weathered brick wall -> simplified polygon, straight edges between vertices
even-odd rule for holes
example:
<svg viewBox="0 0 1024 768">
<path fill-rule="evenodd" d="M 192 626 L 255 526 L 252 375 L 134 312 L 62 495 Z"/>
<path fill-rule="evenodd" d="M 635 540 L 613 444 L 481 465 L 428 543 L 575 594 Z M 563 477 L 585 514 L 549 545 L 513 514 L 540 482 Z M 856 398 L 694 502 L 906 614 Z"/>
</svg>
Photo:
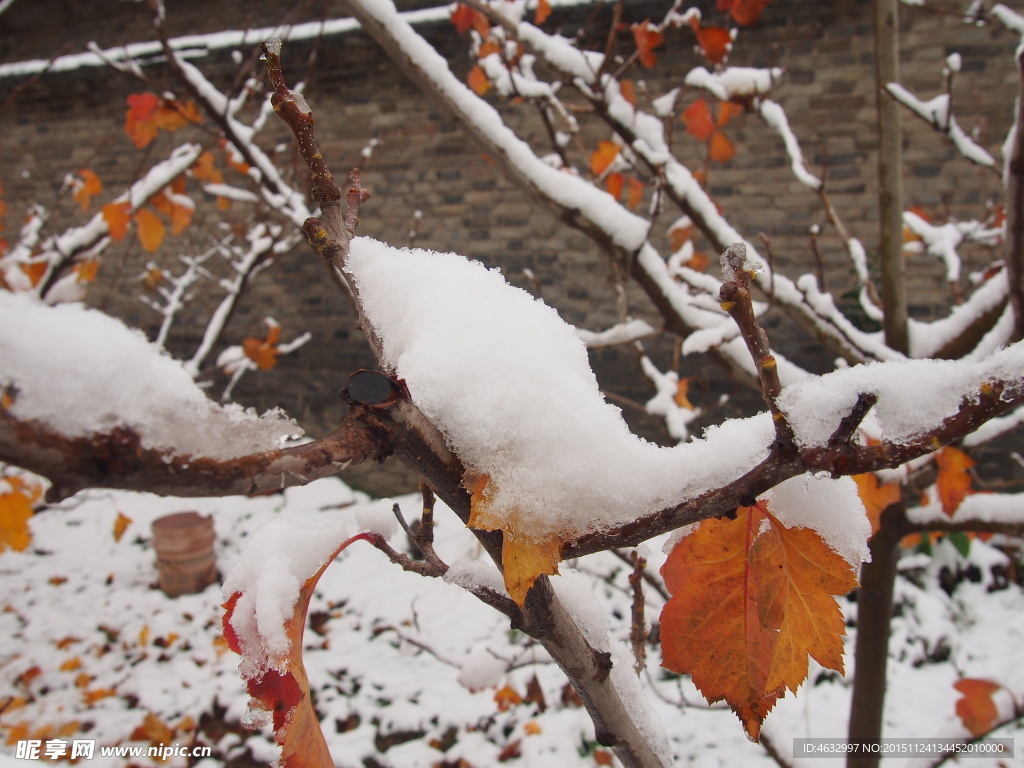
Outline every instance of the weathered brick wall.
<svg viewBox="0 0 1024 768">
<path fill-rule="evenodd" d="M 415 211 L 422 211 L 416 245 L 455 251 L 501 266 L 510 282 L 529 288 L 523 269 L 538 275 L 544 298 L 572 322 L 598 329 L 615 321 L 614 296 L 603 255 L 586 239 L 551 218 L 510 185 L 453 123 L 414 89 L 365 35 L 353 33 L 322 40 L 309 96 L 317 116 L 322 149 L 336 170 L 348 167 L 371 138 L 382 140 L 365 169 L 364 182 L 375 194 L 363 210 L 361 233 L 404 245 Z M 774 0 L 758 28 L 741 32 L 732 63 L 785 68 L 773 97 L 785 106 L 813 171 L 828 163 L 828 190 L 846 225 L 874 251 L 877 225 L 871 3 L 854 0 Z M 34 200 L 52 206 L 66 172 L 89 166 L 115 191 L 133 178 L 146 159 L 123 135 L 124 99 L 131 92 L 160 89 L 166 75 L 159 65 L 145 69 L 149 85 L 101 67 L 45 74 L 0 115 L 0 177 L 10 206 L 6 235 L 16 229 L 19 203 Z M 315 339 L 269 372 L 247 376 L 235 392 L 240 401 L 262 407 L 282 405 L 316 435 L 330 428 L 342 413 L 335 394 L 349 372 L 372 363 L 349 310 L 316 258 L 303 247 L 279 260 L 259 278 L 230 324 L 229 341 L 263 333 L 261 318 L 270 313 L 283 324 L 285 340 L 309 328 Z M 942 60 L 954 50 L 964 54 L 964 71 L 957 80 L 955 99 L 963 119 L 985 147 L 996 150 L 1008 126 L 1018 79 L 1012 55 L 1016 42 L 1010 34 L 903 8 L 903 82 L 917 94 L 931 96 L 942 90 Z M 733 221 L 748 235 L 767 234 L 779 263 L 809 269 L 808 226 L 827 223 L 816 194 L 793 179 L 778 137 L 753 115 L 733 119 L 726 131 L 739 148 L 733 162 L 711 168 L 710 190 Z M 0 17 L 0 63 L 50 56 L 69 40 L 78 51 L 91 39 L 103 47 L 154 38 L 144 3 L 20 2 Z M 905 201 L 939 216 L 978 217 L 989 198 L 999 199 L 999 176 L 956 158 L 944 139 L 906 115 Z M 89 301 L 153 333 L 160 319 L 138 301 L 138 276 L 149 258 L 133 246 L 110 249 Z M 169 4 L 167 25 L 171 36 L 272 24 L 282 15 L 279 4 L 265 0 L 229 0 L 215 4 L 182 0 Z M 184 236 L 167 242 L 156 258 L 171 267 L 177 252 L 201 250 L 224 226 L 243 221 L 248 212 L 237 203 L 224 213 L 207 206 Z M 608 391 L 642 403 L 649 395 L 629 350 L 606 350 L 593 356 L 598 376 Z M 927 318 L 948 296 L 941 268 L 922 256 L 908 259 L 912 314 Z M 700 62 L 687 32 L 671 36 L 657 68 L 643 73 L 655 95 L 678 84 L 683 74 Z M 191 311 L 183 314 L 169 345 L 176 354 L 189 355 L 201 337 L 203 315 L 220 296 L 212 283 Z M 781 351 L 808 363 L 821 352 L 774 311 L 766 321 Z M 831 288 L 840 293 L 853 285 L 852 272 L 830 228 L 821 239 Z M 712 364 L 697 361 L 689 372 L 698 375 L 696 398 L 710 405 L 722 391 L 739 397 L 743 388 L 724 380 Z M 463 74 L 471 62 L 447 23 L 422 28 Z M 237 68 L 228 50 L 194 59 L 219 86 L 231 83 Z M 500 106 L 531 140 L 541 143 L 545 133 L 531 112 L 507 104 Z M 291 79 L 303 76 L 313 42 L 286 46 L 286 71 Z M 624 413 L 643 434 L 658 437 L 658 425 L 627 405 Z M 677 126 L 675 141 L 699 165 L 704 151 Z M 288 136 L 273 124 L 260 143 L 269 150 Z M 569 31 L 587 15 L 578 10 L 555 13 Z M 633 20 L 646 17 L 655 4 L 638 2 L 627 9 Z M 175 137 L 161 137 L 153 146 L 150 160 L 174 146 Z M 57 221 L 74 220 L 74 205 L 66 198 L 58 207 Z M 634 313 L 650 316 L 641 297 L 630 294 Z M 670 344 L 652 345 L 663 364 L 669 360 Z M 1 102 L 19 79 L 0 80 Z M 436 3 L 419 0 L 400 7 L 431 7 Z M 600 12 L 589 28 L 600 29 Z"/>
</svg>

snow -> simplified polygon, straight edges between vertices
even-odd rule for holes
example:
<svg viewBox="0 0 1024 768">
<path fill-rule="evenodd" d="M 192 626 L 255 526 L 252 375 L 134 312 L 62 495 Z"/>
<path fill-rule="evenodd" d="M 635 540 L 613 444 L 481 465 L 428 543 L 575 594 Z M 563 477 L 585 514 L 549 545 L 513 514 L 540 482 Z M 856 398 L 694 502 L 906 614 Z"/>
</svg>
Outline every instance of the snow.
<svg viewBox="0 0 1024 768">
<path fill-rule="evenodd" d="M 505 282 L 499 273 L 456 255 L 416 250 L 398 250 L 365 238 L 355 239 L 348 264 L 359 289 L 366 316 L 383 342 L 386 363 L 406 382 L 417 405 L 441 429 L 451 447 L 471 472 L 490 476 L 491 509 L 520 531 L 538 537 L 554 532 L 565 539 L 608 528 L 681 501 L 742 475 L 765 456 L 772 433 L 768 418 L 731 422 L 707 433 L 704 439 L 666 449 L 631 434 L 619 410 L 605 401 L 590 369 L 586 349 L 570 325 L 565 324 L 553 309 Z"/>
<path fill-rule="evenodd" d="M 509 629 L 508 620 L 455 586 L 462 578 L 426 579 L 399 570 L 366 544 L 357 541 L 327 569 L 312 597 L 310 613 L 324 616 L 323 635 L 306 629 L 304 661 L 332 754 L 358 765 L 369 757 L 397 768 L 413 768 L 459 758 L 480 766 L 593 765 L 593 758 L 576 751 L 595 739 L 586 711 L 561 702 L 566 679 L 530 639 Z M 92 722 L 91 731 L 75 730 L 69 738 L 95 738 L 99 745 L 132 744 L 131 733 L 150 712 L 173 726 L 190 716 L 195 722 L 217 702 L 229 724 L 241 719 L 248 700 L 237 671 L 238 658 L 219 640 L 222 592 L 216 585 L 199 594 L 170 598 L 152 587 L 156 574 L 149 527 L 157 517 L 182 510 L 181 501 L 125 492 L 88 491 L 35 515 L 30 522 L 34 539 L 31 551 L 0 554 L 0 589 L 6 609 L 0 615 L 0 702 L 32 696 L 23 706 L 6 709 L 0 728 Z M 923 738 L 966 735 L 956 715 L 954 682 L 964 675 L 999 680 L 1019 696 L 1024 685 L 1024 591 L 1015 585 L 994 592 L 990 569 L 1006 556 L 976 539 L 966 559 L 940 544 L 934 558 L 904 552 L 897 589 L 886 718 L 886 736 Z M 610 552 L 579 560 L 553 583 L 578 619 L 590 615 L 594 632 L 614 654 L 616 682 L 642 695 L 655 720 L 664 724 L 675 765 L 765 768 L 776 765 L 763 749 L 747 743 L 732 712 L 704 704 L 689 679 L 666 675 L 652 646 L 645 672 L 637 678 L 624 645 L 630 630 L 629 569 Z M 420 508 L 419 495 L 374 502 L 330 478 L 271 497 L 187 500 L 187 508 L 215 517 L 218 569 L 231 574 L 252 555 L 242 551 L 267 525 L 311 531 L 351 525 L 368 509 Z M 850 679 L 825 673 L 811 660 L 809 682 L 777 703 L 764 729 L 787 758 L 791 737 L 834 738 L 846 733 Z M 450 511 L 439 503 L 435 513 L 437 551 L 452 566 L 502 588 L 495 565 L 469 556 L 477 544 Z M 197 739 L 216 748 L 202 767 L 219 768 L 249 750 L 258 762 L 278 758 L 268 730 Z M 495 689 L 508 684 L 521 695 L 535 674 L 548 706 L 544 711 L 529 702 L 501 712 L 494 701 Z M 980 583 L 962 582 L 950 596 L 939 587 L 941 568 L 963 569 L 972 563 L 982 570 Z M 413 729 L 425 734 L 380 754 L 374 743 L 378 735 Z M 74 680 L 81 673 L 92 678 L 84 691 L 110 687 L 115 694 L 89 705 Z M 451 728 L 457 742 L 444 754 L 428 744 Z M 133 520 L 120 542 L 110 534 L 119 511 Z M 658 541 L 645 552 L 654 579 L 663 560 Z M 846 646 L 853 649 L 857 604 L 839 599 L 852 625 Z M 663 598 L 648 590 L 648 621 L 656 620 Z M 522 757 L 499 761 L 500 752 L 518 738 Z M 186 760 L 172 757 L 166 764 L 142 758 L 138 765 L 183 768 Z M 125 760 L 96 756 L 89 765 L 114 768 Z M 26 686 L 17 679 L 34 666 L 42 673 Z M 0 760 L 14 762 L 15 745 L 0 746 Z M 1007 738 L 1024 735 L 1019 724 L 996 733 Z M 80 669 L 62 672 L 61 667 L 77 657 Z M 934 655 L 942 645 L 951 649 L 948 660 Z M 894 768 L 908 764 L 897 759 L 883 763 Z M 187 729 L 173 738 L 188 743 Z M 523 730 L 530 721 L 540 734 Z M 964 764 L 983 768 L 992 761 Z"/>
<path fill-rule="evenodd" d="M 928 101 L 923 101 L 919 99 L 898 83 L 889 83 L 885 89 L 897 100 L 927 122 L 948 135 L 959 152 L 970 161 L 983 166 L 995 167 L 995 162 L 991 155 L 970 138 L 959 125 L 955 117 L 949 110 L 949 94 L 941 94 Z"/>
<path fill-rule="evenodd" d="M 260 416 L 235 404 L 221 405 L 208 400 L 180 363 L 149 342 L 141 332 L 127 328 L 120 321 L 100 312 L 77 305 L 47 306 L 28 296 L 0 290 L 0 387 L 13 387 L 16 394 L 9 412 L 21 419 L 35 419 L 68 436 L 85 437 L 123 426 L 137 431 L 144 447 L 182 456 L 189 455 L 225 459 L 280 447 L 283 439 L 301 433 L 301 428 L 277 410 Z"/>
<path fill-rule="evenodd" d="M 983 384 L 997 377 L 1010 382 L 1006 396 L 1019 391 L 1024 384 L 1024 343 L 1018 343 L 980 361 L 917 360 L 867 364 L 836 371 L 819 377 L 805 379 L 785 387 L 777 403 L 793 426 L 798 443 L 802 446 L 823 446 L 855 404 L 860 394 L 872 393 L 878 396 L 875 412 L 882 426 L 882 437 L 894 443 L 906 443 L 940 424 L 959 410 L 963 401 L 975 401 Z"/>
<path fill-rule="evenodd" d="M 771 68 L 729 67 L 720 71 L 712 72 L 702 67 L 697 67 L 689 71 L 684 80 L 685 84 L 692 87 L 703 88 L 722 101 L 727 101 L 765 95 L 771 90 L 773 83 L 782 73 L 781 68 Z"/>
</svg>

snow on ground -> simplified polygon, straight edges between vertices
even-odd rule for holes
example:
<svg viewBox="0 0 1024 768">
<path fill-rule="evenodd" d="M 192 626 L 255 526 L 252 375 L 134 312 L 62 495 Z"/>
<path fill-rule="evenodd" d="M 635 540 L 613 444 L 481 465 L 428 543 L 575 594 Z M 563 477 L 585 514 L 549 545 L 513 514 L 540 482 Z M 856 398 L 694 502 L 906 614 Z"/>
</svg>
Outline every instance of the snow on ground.
<svg viewBox="0 0 1024 768">
<path fill-rule="evenodd" d="M 344 516 L 356 524 L 389 509 L 394 500 L 371 500 L 332 478 L 276 495 L 247 498 L 177 500 L 123 492 L 89 491 L 32 517 L 33 545 L 25 552 L 0 554 L 0 766 L 15 752 L 18 737 L 95 738 L 99 745 L 171 743 L 210 745 L 214 754 L 199 765 L 215 768 L 249 750 L 257 764 L 275 756 L 269 734 L 238 729 L 247 701 L 237 670 L 238 659 L 220 639 L 221 587 L 171 599 L 157 589 L 150 525 L 160 515 L 191 509 L 214 516 L 219 571 L 229 572 L 252 533 L 273 519 L 314 526 Z M 390 768 L 411 768 L 464 761 L 472 766 L 595 766 L 593 730 L 585 711 L 570 700 L 562 676 L 545 654 L 497 614 L 451 583 L 403 573 L 372 548 L 357 541 L 325 572 L 311 604 L 304 657 L 328 743 L 338 765 L 360 765 L 367 756 Z M 906 576 L 898 585 L 887 734 L 906 737 L 962 736 L 952 685 L 960 676 L 988 677 L 1024 692 L 1024 591 L 1013 585 L 1002 588 L 990 571 L 1006 558 L 992 546 L 975 541 L 967 561 L 948 545 L 938 545 L 934 557 L 906 553 Z M 745 741 L 737 718 L 719 705 L 709 709 L 689 681 L 661 670 L 654 647 L 642 681 L 670 737 L 678 764 L 721 767 L 775 765 L 762 749 Z M 791 755 L 791 737 L 841 737 L 848 712 L 848 683 L 812 664 L 808 685 L 776 706 L 764 731 L 784 756 Z M 566 565 L 578 589 L 588 590 L 606 606 L 613 638 L 628 638 L 630 609 L 627 564 L 604 553 Z M 486 568 L 475 541 L 450 512 L 438 506 L 437 549 L 441 557 L 468 570 Z M 967 570 L 972 564 L 978 572 L 948 595 L 938 587 L 941 568 Z M 498 704 L 505 685 L 524 698 L 535 675 L 544 700 Z M 653 575 L 663 562 L 659 541 L 643 547 Z M 173 730 L 141 736 L 147 714 Z M 416 496 L 396 499 L 409 516 L 419 513 L 420 499 Z M 112 533 L 119 513 L 133 519 L 119 542 Z M 648 620 L 655 620 L 663 599 L 648 591 Z M 93 758 L 96 767 L 126 765 L 126 758 Z M 843 601 L 849 619 L 855 620 L 857 605 Z M 154 760 L 134 758 L 134 765 L 154 765 Z M 166 765 L 186 765 L 184 758 L 171 758 Z M 404 534 L 391 540 L 402 548 Z"/>
</svg>

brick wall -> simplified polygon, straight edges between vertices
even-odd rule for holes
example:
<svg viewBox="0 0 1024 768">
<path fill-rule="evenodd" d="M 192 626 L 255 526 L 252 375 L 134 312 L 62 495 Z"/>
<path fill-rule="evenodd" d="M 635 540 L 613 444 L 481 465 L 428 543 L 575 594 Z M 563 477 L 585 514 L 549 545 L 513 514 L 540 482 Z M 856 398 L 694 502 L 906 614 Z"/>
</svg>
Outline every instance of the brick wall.
<svg viewBox="0 0 1024 768">
<path fill-rule="evenodd" d="M 337 171 L 353 164 L 371 137 L 383 141 L 365 168 L 364 183 L 375 195 L 363 210 L 361 233 L 402 246 L 417 210 L 422 211 L 415 245 L 458 252 L 501 267 L 511 283 L 529 288 L 523 269 L 537 274 L 544 297 L 570 321 L 596 330 L 615 321 L 613 293 L 604 257 L 589 241 L 552 219 L 511 186 L 451 121 L 417 92 L 362 33 L 353 33 L 325 39 L 318 47 L 316 73 L 307 94 L 316 112 L 323 152 Z M 741 32 L 732 64 L 785 68 L 773 97 L 785 106 L 813 170 L 828 162 L 829 194 L 848 227 L 873 252 L 877 229 L 871 4 L 857 0 L 773 0 L 758 28 Z M 7 234 L 16 229 L 19 206 L 30 199 L 53 205 L 65 173 L 89 166 L 113 189 L 131 180 L 146 157 L 129 143 L 122 130 L 126 94 L 145 89 L 160 90 L 165 74 L 159 65 L 146 68 L 147 86 L 103 67 L 45 74 L 0 115 L 0 176 L 8 203 Z M 281 404 L 315 435 L 329 429 L 342 414 L 335 394 L 349 372 L 372 363 L 350 312 L 318 261 L 302 248 L 280 259 L 260 277 L 230 324 L 229 341 L 263 333 L 261 318 L 270 313 L 283 324 L 285 340 L 309 328 L 315 339 L 269 372 L 247 376 L 236 391 L 239 401 L 264 407 Z M 967 129 L 995 153 L 1008 126 L 1018 81 L 1011 34 L 903 8 L 903 82 L 916 93 L 931 97 L 942 90 L 942 60 L 957 50 L 965 57 L 954 98 Z M 816 195 L 792 178 L 778 138 L 753 116 L 741 116 L 726 129 L 739 150 L 731 164 L 711 168 L 710 189 L 727 214 L 749 236 L 765 232 L 781 265 L 809 265 L 808 227 L 826 222 Z M 90 39 L 105 47 L 153 38 L 144 3 L 18 0 L 0 19 L 0 63 L 51 56 L 69 39 L 77 51 Z M 999 197 L 999 177 L 956 158 L 943 138 L 906 114 L 905 201 L 937 216 L 978 217 L 986 199 Z M 89 301 L 153 333 L 160 319 L 138 301 L 138 276 L 149 258 L 136 248 L 118 246 L 109 251 Z M 182 0 L 168 4 L 168 26 L 171 36 L 271 24 L 281 17 L 280 4 L 265 0 L 229 0 L 216 3 Z M 649 395 L 629 350 L 606 350 L 593 355 L 598 378 L 609 392 L 642 403 Z M 198 250 L 226 225 L 241 223 L 248 212 L 237 204 L 223 213 L 207 205 L 183 236 L 165 245 L 156 258 L 169 267 L 178 251 Z M 909 259 L 912 314 L 929 318 L 948 296 L 941 268 L 922 256 Z M 699 60 L 686 33 L 671 37 L 656 69 L 644 73 L 653 94 L 673 86 Z M 753 407 L 743 388 L 724 380 L 713 364 L 696 360 L 688 373 L 698 376 L 696 399 L 710 405 L 722 391 L 733 395 L 736 409 Z M 176 354 L 189 355 L 201 337 L 203 314 L 219 297 L 212 283 L 192 311 L 183 315 L 169 346 Z M 820 350 L 774 312 L 766 322 L 782 352 L 812 365 Z M 821 241 L 831 288 L 839 293 L 853 285 L 852 273 L 834 236 L 827 228 Z M 470 61 L 447 23 L 421 28 L 464 74 Z M 229 50 L 194 59 L 219 86 L 231 83 L 237 69 Z M 500 107 L 532 141 L 543 141 L 543 129 L 530 112 L 505 104 Z M 286 46 L 286 74 L 303 77 L 312 42 Z M 659 425 L 626 404 L 625 415 L 641 433 L 659 439 Z M 579 11 L 556 12 L 553 22 L 574 30 L 587 16 Z M 677 126 L 676 141 L 699 163 L 703 150 Z M 635 20 L 650 15 L 653 3 L 631 3 L 627 13 Z M 264 148 L 288 138 L 275 124 L 265 132 Z M 65 199 L 58 207 L 57 222 L 74 220 L 74 205 Z M 165 136 L 154 143 L 151 158 L 171 148 L 175 140 Z M 672 345 L 658 341 L 651 349 L 665 365 Z M 21 79 L 0 79 L 0 103 Z M 634 313 L 650 316 L 641 296 L 630 293 Z M 436 3 L 419 1 L 400 7 L 431 7 Z M 591 23 L 596 30 L 607 7 Z M 381 480 L 362 480 L 379 490 Z"/>
</svg>

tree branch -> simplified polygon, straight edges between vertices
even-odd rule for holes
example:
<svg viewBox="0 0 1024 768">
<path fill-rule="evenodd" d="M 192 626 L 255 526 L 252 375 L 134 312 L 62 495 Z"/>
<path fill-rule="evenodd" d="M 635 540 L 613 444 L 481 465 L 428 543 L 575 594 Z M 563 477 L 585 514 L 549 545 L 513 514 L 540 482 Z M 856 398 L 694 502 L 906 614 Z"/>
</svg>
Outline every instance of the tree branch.
<svg viewBox="0 0 1024 768">
<path fill-rule="evenodd" d="M 1006 261 L 1010 300 L 1014 313 L 1014 329 L 1013 338 L 1017 340 L 1024 338 L 1024 50 L 1017 59 L 1021 82 L 1015 111 L 1014 140 L 1009 160 L 1006 167 Z"/>
<path fill-rule="evenodd" d="M 389 436 L 362 422 L 358 412 L 350 413 L 339 428 L 329 435 L 304 445 L 224 460 L 203 457 L 169 456 L 163 452 L 142 446 L 139 434 L 127 427 L 118 427 L 110 432 L 89 437 L 68 437 L 37 421 L 17 419 L 6 410 L 0 408 L 0 460 L 17 465 L 49 479 L 53 484 L 45 496 L 51 504 L 88 487 L 112 488 L 183 497 L 249 495 L 305 484 L 320 478 L 336 474 L 348 466 L 373 458 L 381 459 L 390 452 Z"/>
</svg>

